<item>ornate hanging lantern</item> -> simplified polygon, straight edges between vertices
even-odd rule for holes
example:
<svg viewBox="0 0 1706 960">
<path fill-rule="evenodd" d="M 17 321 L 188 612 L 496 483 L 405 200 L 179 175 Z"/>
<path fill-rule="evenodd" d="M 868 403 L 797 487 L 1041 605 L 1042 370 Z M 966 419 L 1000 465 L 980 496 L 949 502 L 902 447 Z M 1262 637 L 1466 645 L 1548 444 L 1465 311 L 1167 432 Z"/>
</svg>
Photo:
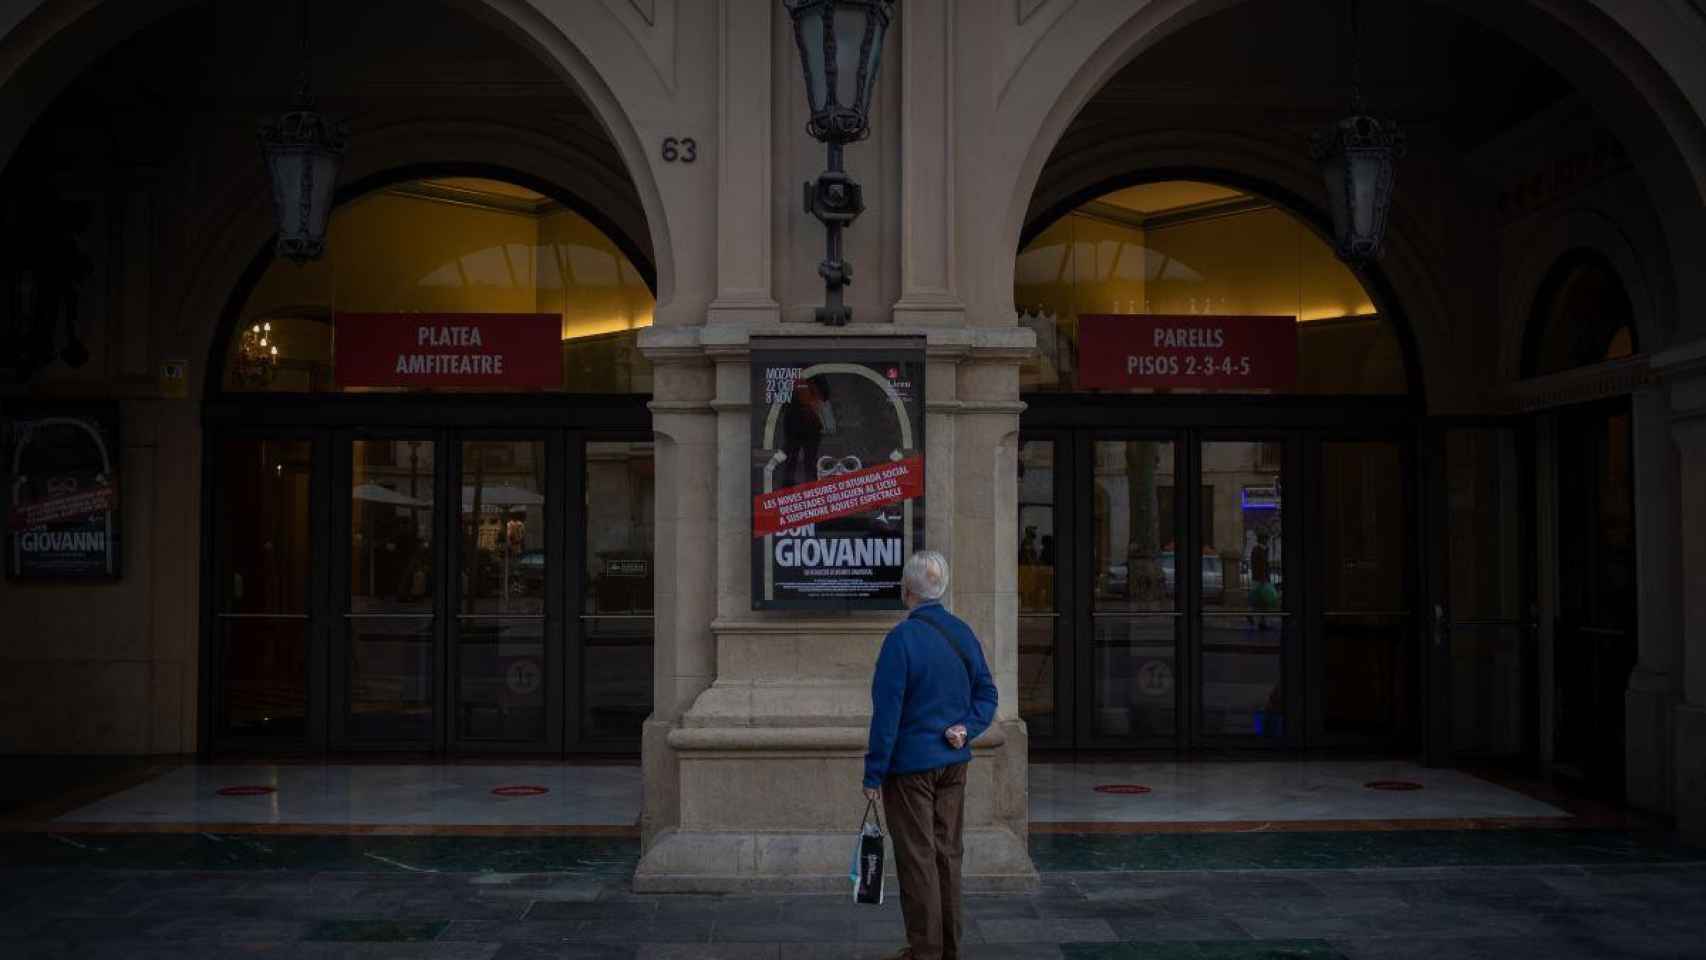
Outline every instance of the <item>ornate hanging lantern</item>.
<svg viewBox="0 0 1706 960">
<path fill-rule="evenodd" d="M 810 113 L 807 132 L 828 147 L 828 169 L 805 187 L 805 209 L 827 227 L 827 252 L 818 269 L 826 284 L 826 305 L 817 311 L 818 322 L 843 326 L 851 320 L 851 310 L 843 304 L 842 290 L 852 279 L 851 265 L 842 257 L 842 233 L 864 210 L 861 186 L 843 168 L 843 147 L 868 136 L 872 94 L 875 89 L 885 36 L 894 14 L 894 0 L 783 0 L 792 21 L 804 73 Z"/>
<path fill-rule="evenodd" d="M 871 95 L 876 83 L 885 36 L 893 17 L 894 0 L 786 0 L 804 72 L 811 117 L 807 130 L 820 142 L 845 144 L 864 139 L 868 135 Z"/>
<path fill-rule="evenodd" d="M 316 112 L 310 92 L 308 45 L 308 0 L 302 0 L 302 78 L 293 107 L 275 120 L 264 121 L 260 129 L 260 143 L 272 184 L 278 233 L 277 254 L 299 264 L 318 259 L 324 252 L 327 225 L 333 203 L 338 174 L 348 146 L 347 125 Z"/>
<path fill-rule="evenodd" d="M 1349 0 L 1352 38 L 1353 114 L 1312 137 L 1312 156 L 1321 166 L 1329 200 L 1338 254 L 1349 263 L 1360 264 L 1377 259 L 1382 251 L 1393 190 L 1395 161 L 1404 157 L 1407 139 L 1392 121 L 1379 121 L 1365 112 L 1360 83 L 1360 38 L 1358 34 L 1356 0 Z"/>
</svg>

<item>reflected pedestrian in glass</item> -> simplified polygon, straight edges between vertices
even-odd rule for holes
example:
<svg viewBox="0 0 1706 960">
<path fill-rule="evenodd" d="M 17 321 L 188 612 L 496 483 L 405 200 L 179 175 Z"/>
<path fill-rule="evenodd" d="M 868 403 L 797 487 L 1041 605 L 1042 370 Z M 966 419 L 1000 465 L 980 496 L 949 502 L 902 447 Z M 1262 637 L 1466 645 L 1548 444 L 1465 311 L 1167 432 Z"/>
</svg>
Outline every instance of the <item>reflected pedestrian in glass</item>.
<svg viewBox="0 0 1706 960">
<path fill-rule="evenodd" d="M 946 610 L 940 601 L 950 580 L 947 560 L 937 551 L 920 551 L 909 559 L 902 573 L 902 598 L 911 613 L 888 633 L 878 658 L 872 685 L 873 710 L 864 778 L 864 796 L 881 800 L 893 842 L 908 946 L 889 960 L 956 960 L 960 957 L 962 828 L 967 768 L 972 757 L 970 743 L 991 725 L 999 698 L 978 639 L 967 624 Z"/>
</svg>

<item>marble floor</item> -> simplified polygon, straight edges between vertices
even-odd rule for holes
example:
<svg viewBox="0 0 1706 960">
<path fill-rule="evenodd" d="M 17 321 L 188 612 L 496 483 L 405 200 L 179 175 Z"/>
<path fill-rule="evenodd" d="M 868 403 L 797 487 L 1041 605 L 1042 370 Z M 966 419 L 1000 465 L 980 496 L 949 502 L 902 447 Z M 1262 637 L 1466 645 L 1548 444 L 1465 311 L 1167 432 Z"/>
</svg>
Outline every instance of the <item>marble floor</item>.
<svg viewBox="0 0 1706 960">
<path fill-rule="evenodd" d="M 1031 764 L 1029 778 L 1031 821 L 1038 823 L 1134 823 L 1453 820 L 1569 817 L 1566 811 L 1457 770 L 1433 769 L 1402 761 L 1247 760 L 1243 761 L 1149 761 L 1072 764 Z M 1372 790 L 1365 785 L 1379 780 L 1421 784 L 1421 789 L 1397 791 Z M 1097 786 L 1147 786 L 1149 793 L 1097 792 Z"/>
<path fill-rule="evenodd" d="M 172 823 L 433 826 L 505 826 L 519 824 L 550 826 L 633 826 L 641 806 L 641 768 L 636 765 L 568 766 L 564 765 L 488 766 L 442 765 L 224 765 L 182 767 L 58 817 L 57 822 L 75 824 L 122 823 L 143 825 Z M 513 795 L 494 794 L 495 790 L 518 787 Z M 237 787 L 236 797 L 219 792 Z"/>
<path fill-rule="evenodd" d="M 633 827 L 640 813 L 642 784 L 639 766 L 495 765 L 224 765 L 182 767 L 59 816 L 56 824 L 179 824 L 502 828 L 520 826 Z M 1226 824 L 1322 821 L 1418 821 L 1567 818 L 1566 811 L 1467 774 L 1395 761 L 1141 761 L 1106 763 L 1037 763 L 1030 766 L 1031 821 L 1041 824 Z M 1422 789 L 1397 792 L 1370 790 L 1364 784 L 1385 780 L 1420 784 Z M 1146 787 L 1149 792 L 1097 792 L 1097 786 Z"/>
</svg>

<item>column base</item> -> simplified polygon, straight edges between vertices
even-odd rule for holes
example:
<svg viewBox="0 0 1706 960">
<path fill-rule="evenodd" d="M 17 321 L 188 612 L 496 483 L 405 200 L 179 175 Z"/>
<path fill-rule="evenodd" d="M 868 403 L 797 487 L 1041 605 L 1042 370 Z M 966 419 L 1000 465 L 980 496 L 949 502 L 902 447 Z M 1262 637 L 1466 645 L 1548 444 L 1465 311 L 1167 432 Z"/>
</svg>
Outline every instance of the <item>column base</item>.
<svg viewBox="0 0 1706 960">
<path fill-rule="evenodd" d="M 675 830 L 660 835 L 644 855 L 633 880 L 636 893 L 734 893 L 851 894 L 850 865 L 854 832 L 698 832 Z M 964 835 L 963 888 L 969 893 L 1021 893 L 1035 890 L 1040 882 L 1022 839 L 1003 827 L 967 830 Z M 888 855 L 888 884 L 894 882 L 892 845 Z"/>
<path fill-rule="evenodd" d="M 1706 845 L 1706 707 L 1684 703 L 1675 709 L 1675 808 L 1677 827 L 1684 840 L 1694 844 Z"/>
<path fill-rule="evenodd" d="M 1662 814 L 1670 814 L 1675 800 L 1672 775 L 1672 731 L 1677 697 L 1666 686 L 1663 675 L 1647 676 L 1638 669 L 1625 696 L 1625 791 L 1629 804 L 1644 811 Z"/>
</svg>

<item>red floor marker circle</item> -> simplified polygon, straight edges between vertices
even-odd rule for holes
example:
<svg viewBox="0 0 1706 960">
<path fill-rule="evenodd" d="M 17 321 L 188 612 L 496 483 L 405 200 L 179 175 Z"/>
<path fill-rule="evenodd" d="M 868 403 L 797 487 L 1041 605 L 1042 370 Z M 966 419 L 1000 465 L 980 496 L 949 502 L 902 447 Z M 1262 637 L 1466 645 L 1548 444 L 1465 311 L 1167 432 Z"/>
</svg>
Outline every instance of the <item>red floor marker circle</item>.
<svg viewBox="0 0 1706 960">
<path fill-rule="evenodd" d="M 1132 784 L 1106 784 L 1093 787 L 1094 791 L 1099 793 L 1125 795 L 1142 795 L 1152 793 L 1151 788 L 1142 785 Z"/>
<path fill-rule="evenodd" d="M 267 785 L 238 785 L 221 788 L 216 791 L 217 795 L 224 797 L 249 797 L 270 795 L 277 792 L 275 787 Z"/>
<path fill-rule="evenodd" d="M 1422 784 L 1410 781 L 1388 780 L 1378 780 L 1366 783 L 1365 788 L 1373 790 L 1392 791 L 1412 791 L 1424 789 Z"/>
<path fill-rule="evenodd" d="M 524 797 L 544 795 L 550 791 L 547 787 L 536 785 L 504 785 L 491 790 L 494 795 L 502 797 Z"/>
</svg>

